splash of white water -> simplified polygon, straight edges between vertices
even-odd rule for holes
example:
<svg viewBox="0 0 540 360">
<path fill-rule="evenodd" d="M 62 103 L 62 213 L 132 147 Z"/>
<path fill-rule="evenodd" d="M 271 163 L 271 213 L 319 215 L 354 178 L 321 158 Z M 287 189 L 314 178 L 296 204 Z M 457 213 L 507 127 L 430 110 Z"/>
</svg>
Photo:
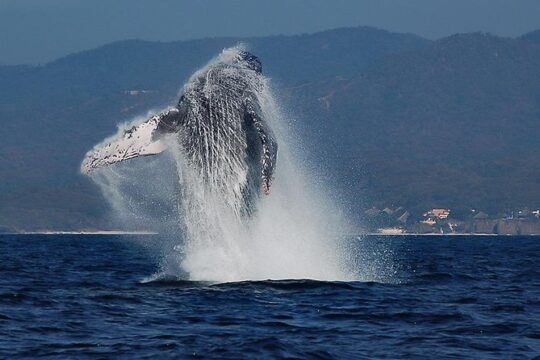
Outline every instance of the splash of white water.
<svg viewBox="0 0 540 360">
<path fill-rule="evenodd" d="M 271 195 L 260 198 L 259 206 L 253 217 L 246 221 L 240 221 L 233 212 L 227 211 L 227 205 L 222 202 L 220 197 L 204 196 L 203 184 L 195 178 L 185 178 L 186 166 L 179 160 L 179 175 L 184 179 L 181 183 L 191 195 L 184 193 L 184 197 L 193 200 L 184 208 L 185 224 L 185 232 L 187 236 L 184 259 L 181 266 L 188 272 L 192 280 L 207 280 L 226 281 L 256 279 L 308 278 L 330 280 L 346 279 L 348 276 L 336 245 L 336 240 L 343 228 L 336 210 L 332 208 L 330 200 L 323 199 L 321 190 L 314 177 L 306 174 L 297 167 L 281 122 L 283 119 L 268 90 L 261 94 L 262 109 L 274 130 L 280 146 L 280 156 Z"/>
<path fill-rule="evenodd" d="M 348 266 L 344 250 L 339 247 L 339 240 L 347 231 L 342 214 L 331 199 L 325 195 L 323 182 L 300 166 L 299 154 L 293 150 L 301 147 L 286 118 L 275 102 L 268 85 L 268 80 L 264 79 L 264 84 L 257 96 L 264 116 L 273 130 L 280 147 L 280 153 L 271 194 L 257 199 L 258 203 L 253 216 L 245 217 L 237 211 L 239 198 L 237 189 L 215 191 L 202 179 L 198 170 L 190 165 L 190 159 L 180 147 L 171 144 L 168 155 L 158 160 L 141 159 L 110 169 L 98 171 L 93 177 L 111 203 L 113 208 L 124 220 L 137 219 L 138 224 L 147 224 L 166 234 L 162 247 L 162 273 L 166 275 L 185 276 L 192 280 L 223 282 L 245 280 L 302 278 L 325 280 L 351 280 L 355 278 Z M 227 186 L 228 180 L 222 177 L 221 181 Z"/>
</svg>

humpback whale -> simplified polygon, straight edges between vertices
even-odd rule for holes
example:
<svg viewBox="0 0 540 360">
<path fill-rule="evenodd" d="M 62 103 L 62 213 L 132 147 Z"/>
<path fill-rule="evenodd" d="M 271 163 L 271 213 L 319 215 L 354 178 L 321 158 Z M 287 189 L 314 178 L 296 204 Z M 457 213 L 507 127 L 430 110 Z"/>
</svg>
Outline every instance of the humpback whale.
<svg viewBox="0 0 540 360">
<path fill-rule="evenodd" d="M 262 109 L 262 98 L 266 85 L 260 60 L 250 53 L 237 47 L 226 49 L 205 67 L 193 74 L 184 87 L 177 104 L 122 132 L 88 152 L 81 165 L 81 173 L 89 174 L 99 168 L 139 157 L 159 154 L 171 146 L 176 146 L 193 175 L 203 183 L 208 191 L 228 198 L 240 199 L 242 211 L 250 213 L 251 203 L 261 194 L 269 194 L 277 159 L 278 145 Z"/>
</svg>

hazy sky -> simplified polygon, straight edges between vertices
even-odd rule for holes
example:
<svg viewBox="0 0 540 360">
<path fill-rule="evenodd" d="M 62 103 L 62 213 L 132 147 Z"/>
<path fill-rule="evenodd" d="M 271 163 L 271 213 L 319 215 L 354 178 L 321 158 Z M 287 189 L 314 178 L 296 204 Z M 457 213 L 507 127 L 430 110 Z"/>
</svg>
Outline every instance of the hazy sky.
<svg viewBox="0 0 540 360">
<path fill-rule="evenodd" d="M 0 0 L 0 64 L 42 63 L 70 53 L 91 48 L 117 40 L 138 39 L 167 41 L 220 36 L 257 36 L 275 34 L 296 34 L 346 26 L 367 25 L 394 31 L 415 33 L 430 38 L 438 38 L 458 32 L 485 31 L 504 36 L 514 36 L 540 28 L 540 0 L 534 0 L 192 0 Z"/>
</svg>

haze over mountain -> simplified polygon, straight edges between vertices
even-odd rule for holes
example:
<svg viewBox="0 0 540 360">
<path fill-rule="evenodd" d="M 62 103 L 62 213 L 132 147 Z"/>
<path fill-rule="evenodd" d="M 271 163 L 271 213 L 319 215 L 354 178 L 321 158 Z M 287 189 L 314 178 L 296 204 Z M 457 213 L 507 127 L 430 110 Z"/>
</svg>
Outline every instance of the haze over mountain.
<svg viewBox="0 0 540 360">
<path fill-rule="evenodd" d="M 361 24 L 398 32 L 412 33 L 431 39 L 436 39 L 456 33 L 483 31 L 503 36 L 513 37 L 538 28 L 538 14 L 540 10 L 540 2 L 533 0 L 406 0 L 234 0 L 117 0 L 113 1 L 87 0 L 1 0 L 0 5 L 0 65 L 42 64 L 65 55 L 120 40 L 137 39 L 152 41 L 171 41 L 197 39 L 206 37 L 287 35 L 313 32 Z"/>
<path fill-rule="evenodd" d="M 536 30 L 523 35 L 521 38 L 522 39 L 526 41 L 540 44 L 540 30 Z"/>
<path fill-rule="evenodd" d="M 85 152 L 104 137 L 113 133 L 116 124 L 175 101 L 178 90 L 190 74 L 225 47 L 244 41 L 263 61 L 264 72 L 270 76 L 287 109 L 293 113 L 312 153 L 350 203 L 351 210 L 357 214 L 369 206 L 401 205 L 419 211 L 432 206 L 472 207 L 498 213 L 513 207 L 540 206 L 540 191 L 536 185 L 540 177 L 540 162 L 536 155 L 540 150 L 540 48 L 537 32 L 516 39 L 502 38 L 478 33 L 456 35 L 433 42 L 413 35 L 392 33 L 370 28 L 347 28 L 307 35 L 242 39 L 222 38 L 166 43 L 135 41 L 118 42 L 93 50 L 71 55 L 40 67 L 16 66 L 0 67 L 0 225 L 22 228 L 71 228 L 107 226 L 105 201 L 91 182 L 78 173 L 79 164 Z"/>
</svg>

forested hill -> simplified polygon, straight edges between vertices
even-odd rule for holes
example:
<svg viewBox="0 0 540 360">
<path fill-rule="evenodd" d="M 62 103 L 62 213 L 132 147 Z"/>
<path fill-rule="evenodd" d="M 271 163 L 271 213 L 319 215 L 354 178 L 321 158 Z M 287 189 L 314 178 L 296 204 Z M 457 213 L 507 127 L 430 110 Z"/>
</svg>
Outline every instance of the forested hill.
<svg viewBox="0 0 540 360">
<path fill-rule="evenodd" d="M 344 171 L 344 176 L 351 178 L 351 194 L 363 192 L 368 204 L 376 203 L 380 206 L 402 205 L 418 211 L 433 206 L 482 209 L 492 214 L 515 208 L 540 206 L 540 189 L 537 185 L 540 180 L 540 54 L 540 46 L 518 40 L 500 38 L 485 34 L 462 34 L 439 40 L 422 49 L 385 57 L 351 80 L 336 80 L 331 84 L 310 87 L 318 92 L 312 97 L 314 113 L 327 128 L 324 133 L 329 142 L 341 144 L 347 151 L 337 148 L 333 155 L 337 171 Z M 351 167 L 343 166 L 345 153 Z M 327 90 L 322 93 L 318 89 L 324 86 Z"/>
<path fill-rule="evenodd" d="M 69 56 L 39 67 L 0 67 L 0 226 L 24 228 L 72 228 L 107 226 L 105 202 L 93 184 L 77 173 L 80 160 L 91 146 L 113 132 L 116 124 L 175 100 L 177 91 L 190 74 L 218 53 L 222 48 L 243 42 L 262 59 L 265 73 L 271 77 L 279 95 L 297 119 L 322 169 L 329 169 L 336 186 L 350 201 L 351 209 L 358 214 L 370 206 L 402 205 L 418 212 L 430 206 L 473 207 L 494 213 L 513 207 L 540 206 L 540 161 L 536 158 L 540 148 L 540 48 L 533 32 L 518 39 L 500 38 L 484 34 L 461 34 L 433 42 L 414 36 L 361 27 L 335 30 L 307 35 L 243 39 L 221 38 L 169 43 L 125 41 Z"/>
<path fill-rule="evenodd" d="M 178 90 L 191 74 L 225 48 L 243 42 L 262 59 L 265 73 L 273 78 L 276 87 L 280 90 L 309 81 L 360 72 L 367 66 L 386 54 L 424 47 L 428 41 L 413 35 L 391 33 L 370 28 L 361 27 L 328 31 L 313 34 L 246 39 L 221 38 L 167 43 L 136 41 L 117 42 L 97 49 L 71 55 L 39 67 L 13 66 L 0 68 L 0 226 L 24 228 L 75 228 L 97 226 L 106 226 L 106 204 L 94 185 L 78 173 L 79 164 L 86 151 L 102 139 L 115 131 L 116 124 L 126 121 L 151 109 L 169 104 L 176 100 Z"/>
</svg>

